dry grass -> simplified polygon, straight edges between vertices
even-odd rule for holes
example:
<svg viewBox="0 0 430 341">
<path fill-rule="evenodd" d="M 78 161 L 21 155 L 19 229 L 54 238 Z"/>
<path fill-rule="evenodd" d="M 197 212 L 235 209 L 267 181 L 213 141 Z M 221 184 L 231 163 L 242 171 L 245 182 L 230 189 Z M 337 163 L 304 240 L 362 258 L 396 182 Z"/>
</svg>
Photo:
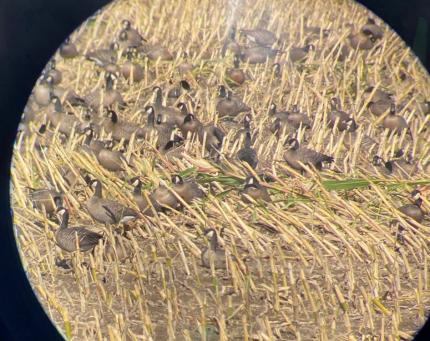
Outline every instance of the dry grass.
<svg viewBox="0 0 430 341">
<path fill-rule="evenodd" d="M 334 57 L 324 58 L 317 52 L 301 65 L 283 64 L 282 80 L 274 79 L 270 62 L 265 65 L 242 65 L 253 80 L 234 90 L 252 109 L 256 131 L 267 121 L 267 106 L 273 99 L 281 109 L 296 103 L 315 119 L 308 145 L 337 158 L 334 169 L 308 176 L 287 177 L 288 166 L 282 162 L 282 141 L 259 134 L 255 145 L 264 171 L 277 176 L 277 182 L 268 185 L 274 202 L 266 205 L 242 203 L 239 192 L 248 171 L 245 166 L 228 162 L 221 168 L 202 158 L 202 147 L 197 143 L 186 143 L 184 159 L 169 160 L 145 143 L 143 155 L 136 156 L 141 147 L 134 143 L 128 153 L 139 158 L 136 169 L 128 169 L 124 177 L 106 171 L 92 158 L 80 152 L 81 136 L 75 135 L 64 145 L 56 138 L 41 157 L 32 148 L 32 140 L 18 141 L 12 172 L 14 216 L 23 263 L 34 289 L 46 310 L 67 338 L 97 340 L 266 340 L 309 339 L 332 340 L 410 339 L 426 318 L 430 301 L 429 258 L 430 227 L 427 220 L 422 224 L 410 225 L 395 208 L 409 201 L 408 194 L 415 184 L 430 183 L 429 176 L 422 173 L 407 179 L 388 178 L 369 169 L 369 157 L 357 145 L 345 150 L 341 133 L 327 129 L 323 123 L 332 95 L 338 96 L 345 110 L 354 114 L 362 130 L 381 141 L 379 154 L 388 159 L 401 146 L 422 165 L 429 161 L 430 139 L 429 118 L 416 110 L 416 103 L 429 97 L 429 78 L 420 64 L 395 34 L 387 29 L 379 47 L 367 52 L 357 51 L 344 63 L 333 63 Z M 119 116 L 140 123 L 143 107 L 151 101 L 151 88 L 156 85 L 166 86 L 170 78 L 181 80 L 175 68 L 182 62 L 181 51 L 190 51 L 196 69 L 186 76 L 202 106 L 196 113 L 204 123 L 215 119 L 216 85 L 224 81 L 225 70 L 232 66 L 232 55 L 222 59 L 219 54 L 232 8 L 228 1 L 156 1 L 122 0 L 109 5 L 98 17 L 79 28 L 72 37 L 82 52 L 107 45 L 118 32 L 121 20 L 128 17 L 151 42 L 160 42 L 179 55 L 173 62 L 141 61 L 147 74 L 140 83 L 130 85 L 122 79 L 118 86 L 129 105 Z M 70 189 L 58 171 L 62 165 L 85 170 L 104 182 L 104 195 L 136 208 L 127 179 L 140 174 L 145 181 L 147 194 L 174 171 L 195 178 L 206 188 L 216 188 L 204 200 L 188 206 L 182 211 L 139 220 L 132 231 L 115 242 L 114 231 L 93 222 L 82 205 L 91 194 L 82 181 Z M 328 42 L 345 41 L 347 23 L 364 24 L 368 14 L 360 6 L 344 1 L 301 1 L 248 1 L 237 11 L 239 28 L 256 26 L 264 7 L 273 10 L 268 27 L 284 41 L 283 49 L 304 44 L 303 24 L 332 29 Z M 103 231 L 108 242 L 114 242 L 114 255 L 109 259 L 103 246 L 97 247 L 94 254 L 63 254 L 55 244 L 52 233 L 59 225 L 31 207 L 25 187 L 44 188 L 49 182 L 66 194 L 73 225 L 87 226 L 96 231 Z M 397 103 L 403 103 L 401 111 L 411 125 L 415 139 L 388 134 L 380 129 L 380 121 L 370 115 L 361 95 L 368 84 L 374 84 L 394 92 Z M 104 75 L 97 75 L 94 65 L 80 57 L 67 62 L 57 58 L 58 68 L 63 71 L 63 83 L 84 95 L 101 83 Z M 201 233 L 206 226 L 225 229 L 221 243 L 228 255 L 228 270 L 207 270 L 200 265 L 200 250 L 207 245 Z M 388 223 L 399 218 L 406 227 L 403 244 L 399 243 L 396 232 Z M 57 257 L 73 259 L 71 269 L 66 271 L 54 265 Z M 223 153 L 229 158 L 240 146 L 227 142 Z M 320 37 L 313 42 L 319 52 L 329 44 Z M 399 78 L 399 71 L 406 71 L 410 78 L 402 82 Z M 120 259 L 121 250 L 127 251 L 128 259 Z M 277 58 L 281 63 L 288 57 L 283 53 Z"/>
</svg>

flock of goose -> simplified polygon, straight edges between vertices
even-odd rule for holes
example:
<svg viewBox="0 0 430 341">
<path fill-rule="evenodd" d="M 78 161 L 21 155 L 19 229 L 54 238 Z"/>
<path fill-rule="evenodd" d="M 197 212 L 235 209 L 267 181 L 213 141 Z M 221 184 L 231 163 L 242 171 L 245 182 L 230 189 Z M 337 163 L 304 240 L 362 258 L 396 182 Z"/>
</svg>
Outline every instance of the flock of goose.
<svg viewBox="0 0 430 341">
<path fill-rule="evenodd" d="M 48 63 L 34 89 L 21 121 L 17 140 L 24 146 L 23 140 L 28 139 L 40 155 L 50 148 L 52 140 L 57 138 L 65 145 L 69 139 L 84 136 L 74 148 L 89 155 L 103 168 L 134 186 L 132 196 L 139 210 L 128 207 L 116 200 L 108 199 L 103 189 L 102 179 L 97 179 L 87 172 L 82 173 L 79 168 L 62 167 L 61 172 L 69 187 L 82 180 L 95 192 L 86 202 L 86 209 L 94 221 L 106 225 L 126 225 L 146 216 L 152 217 L 162 212 L 183 209 L 184 205 L 204 198 L 207 194 L 196 181 L 173 174 L 169 186 L 161 185 L 150 193 L 142 194 L 143 182 L 140 176 L 130 178 L 129 170 L 139 165 L 142 150 L 150 143 L 162 156 L 179 159 L 183 156 L 185 143 L 201 144 L 205 158 L 214 163 L 235 162 L 248 173 L 241 194 L 244 202 L 251 204 L 255 201 L 271 202 L 271 196 L 264 183 L 276 180 L 263 169 L 255 141 L 262 143 L 274 136 L 283 145 L 283 159 L 291 170 L 291 174 L 317 172 L 334 166 L 335 158 L 315 150 L 305 144 L 315 125 L 315 114 L 308 114 L 296 104 L 286 111 L 281 111 L 273 100 L 264 112 L 257 112 L 247 104 L 236 89 L 246 88 L 253 78 L 240 65 L 266 64 L 272 81 L 282 80 L 285 64 L 301 64 L 311 54 L 328 56 L 338 63 L 347 62 L 350 55 L 360 50 L 374 50 L 384 35 L 384 30 L 371 17 L 365 25 L 352 31 L 343 44 L 337 44 L 320 51 L 312 43 L 284 50 L 274 46 L 282 46 L 282 38 L 264 27 L 236 29 L 236 25 L 229 26 L 217 58 L 233 57 L 233 67 L 225 69 L 224 84 L 207 84 L 202 77 L 193 83 L 185 79 L 152 87 L 153 100 L 140 111 L 147 118 L 144 124 L 130 120 L 122 113 L 131 105 L 124 99 L 123 92 L 130 86 L 154 75 L 142 61 L 170 63 L 182 59 L 176 70 L 183 77 L 196 69 L 190 52 L 173 53 L 161 44 L 150 43 L 129 20 L 123 20 L 119 31 L 107 48 L 93 50 L 83 54 L 75 43 L 68 38 L 60 47 L 56 58 L 85 60 L 93 62 L 96 74 L 105 78 L 103 86 L 96 87 L 86 94 L 78 94 L 63 81 L 62 72 L 53 59 Z M 330 99 L 331 107 L 325 114 L 324 124 L 336 134 L 345 133 L 344 144 L 346 148 L 358 147 L 362 153 L 370 156 L 367 166 L 386 176 L 407 178 L 416 174 L 430 174 L 430 163 L 422 164 L 401 148 L 389 161 L 377 154 L 379 140 L 366 134 L 354 115 L 343 110 L 341 101 L 335 96 Z M 64 193 L 51 188 L 30 189 L 30 198 L 35 209 L 45 212 L 48 217 L 58 216 L 60 224 L 55 234 L 56 244 L 66 252 L 91 251 L 104 237 L 87 227 L 71 227 Z M 406 103 L 396 103 L 395 96 L 382 88 L 370 84 L 364 91 L 363 98 L 366 104 L 366 120 L 379 119 L 381 130 L 410 142 L 417 138 L 417 125 L 411 122 L 416 119 L 423 120 L 430 112 L 430 102 L 424 101 L 416 104 L 418 108 L 409 123 L 398 111 Z M 205 232 L 211 246 L 202 251 L 202 264 L 209 267 L 212 260 L 217 268 L 225 266 L 224 251 L 217 246 L 217 231 L 208 228 Z M 425 216 L 421 206 L 420 190 L 416 189 L 411 194 L 413 202 L 398 209 L 416 222 L 422 222 Z M 217 94 L 214 104 L 217 120 L 202 123 L 197 113 L 207 110 L 205 95 L 216 90 Z M 304 33 L 311 39 L 324 39 L 332 34 L 330 30 L 317 27 L 305 27 Z M 231 141 L 242 144 L 233 157 L 226 157 L 222 151 L 228 134 Z M 409 77 L 406 63 L 399 76 L 400 81 Z M 264 115 L 268 117 L 264 124 L 256 124 Z"/>
</svg>

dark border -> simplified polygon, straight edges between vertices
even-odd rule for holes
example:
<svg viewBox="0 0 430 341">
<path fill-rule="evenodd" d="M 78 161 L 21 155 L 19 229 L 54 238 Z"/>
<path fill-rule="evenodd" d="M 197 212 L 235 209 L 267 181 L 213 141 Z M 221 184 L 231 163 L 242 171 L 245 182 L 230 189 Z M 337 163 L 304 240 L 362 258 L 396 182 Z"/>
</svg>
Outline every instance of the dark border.
<svg viewBox="0 0 430 341">
<path fill-rule="evenodd" d="M 49 58 L 64 39 L 89 16 L 110 1 L 104 0 L 1 0 L 0 4 L 0 152 L 0 222 L 1 226 L 0 247 L 0 340 L 55 340 L 61 337 L 39 304 L 22 269 L 12 229 L 9 201 L 9 176 L 12 147 L 18 122 L 28 96 L 41 70 Z M 430 0 L 361 0 L 360 2 L 386 21 L 414 50 L 428 70 L 430 65 L 429 46 Z M 429 320 L 416 340 L 430 339 Z"/>
</svg>

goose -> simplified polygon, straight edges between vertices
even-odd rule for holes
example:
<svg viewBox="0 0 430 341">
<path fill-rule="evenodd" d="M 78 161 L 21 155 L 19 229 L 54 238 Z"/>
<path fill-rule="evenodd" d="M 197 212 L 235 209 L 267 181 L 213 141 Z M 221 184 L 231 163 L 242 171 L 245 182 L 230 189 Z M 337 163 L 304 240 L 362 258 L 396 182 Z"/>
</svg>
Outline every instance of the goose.
<svg viewBox="0 0 430 341">
<path fill-rule="evenodd" d="M 328 118 L 327 123 L 330 128 L 336 127 L 340 132 L 345 130 L 350 131 L 355 131 L 358 127 L 354 119 L 345 112 L 339 109 L 339 100 L 336 98 L 331 98 L 331 110 L 328 114 Z"/>
<path fill-rule="evenodd" d="M 180 175 L 173 175 L 172 178 L 173 190 L 189 205 L 193 200 L 203 198 L 205 195 L 204 191 L 201 189 L 195 181 L 184 181 Z"/>
<path fill-rule="evenodd" d="M 379 26 L 376 23 L 374 19 L 370 18 L 368 18 L 367 23 L 361 28 L 361 32 L 376 39 L 381 39 L 383 36 L 383 29 Z"/>
<path fill-rule="evenodd" d="M 175 58 L 174 57 L 170 51 L 165 47 L 160 44 L 157 43 L 153 44 L 148 43 L 144 43 L 139 47 L 138 51 L 142 53 L 147 56 L 147 58 L 153 61 L 171 61 Z"/>
<path fill-rule="evenodd" d="M 145 74 L 144 70 L 142 66 L 132 61 L 132 52 L 128 52 L 130 53 L 127 53 L 127 59 L 124 63 L 121 68 L 121 72 L 124 78 L 128 80 L 132 80 L 135 83 L 139 82 L 144 78 Z"/>
<path fill-rule="evenodd" d="M 420 223 L 424 220 L 424 213 L 422 209 L 421 208 L 422 201 L 421 197 L 421 193 L 419 190 L 415 190 L 411 192 L 411 197 L 414 201 L 414 203 L 412 204 L 407 204 L 402 206 L 398 208 L 399 211 L 405 215 Z"/>
<path fill-rule="evenodd" d="M 227 79 L 233 81 L 236 85 L 240 85 L 244 83 L 246 79 L 246 76 L 244 72 L 240 67 L 240 58 L 237 54 L 234 57 L 234 68 L 227 69 L 226 73 Z"/>
<path fill-rule="evenodd" d="M 133 177 L 130 181 L 134 187 L 132 195 L 141 213 L 147 216 L 154 216 L 154 211 L 156 212 L 161 211 L 161 207 L 158 203 L 153 197 L 152 195 L 148 195 L 148 201 L 142 194 L 142 182 L 139 177 Z M 155 209 L 153 210 L 151 207 L 151 206 Z"/>
<path fill-rule="evenodd" d="M 310 165 L 314 166 L 317 170 L 321 170 L 324 162 L 331 163 L 334 161 L 333 157 L 317 152 L 311 149 L 300 146 L 298 140 L 294 138 L 287 140 L 288 149 L 284 154 L 284 160 L 294 169 L 302 172 L 306 171 L 302 164 L 306 165 Z"/>
<path fill-rule="evenodd" d="M 98 180 L 94 179 L 90 181 L 90 186 L 94 189 L 94 193 L 92 197 L 86 201 L 86 208 L 91 217 L 98 222 L 102 223 L 106 225 L 111 224 L 117 224 L 124 223 L 136 220 L 138 216 L 137 212 L 129 208 L 124 206 L 116 201 L 110 200 L 102 197 L 102 183 Z"/>
<path fill-rule="evenodd" d="M 388 114 L 384 119 L 382 123 L 383 128 L 392 131 L 396 132 L 397 134 L 401 134 L 403 130 L 407 130 L 409 135 L 412 136 L 412 133 L 410 128 L 405 118 L 401 116 L 396 114 L 395 106 L 394 103 L 392 103 Z"/>
<path fill-rule="evenodd" d="M 270 48 L 271 47 L 254 46 L 256 47 L 250 47 L 246 49 L 241 50 L 240 53 L 240 57 L 243 62 L 248 62 L 246 63 L 253 64 L 266 63 L 266 61 L 270 59 L 275 57 L 279 52 L 279 50 Z M 239 53 L 239 51 L 236 52 Z"/>
<path fill-rule="evenodd" d="M 268 30 L 260 28 L 256 29 L 241 29 L 240 32 L 241 34 L 247 36 L 248 40 L 261 46 L 265 46 L 268 47 L 273 45 L 277 40 L 276 35 L 272 32 Z"/>
<path fill-rule="evenodd" d="M 218 127 L 211 123 L 204 125 L 196 118 L 194 114 L 188 113 L 185 117 L 183 122 L 180 126 L 182 136 L 186 137 L 193 134 L 197 134 L 200 143 L 205 143 L 205 149 L 209 152 L 220 150 L 222 146 L 225 137 L 225 133 Z"/>
<path fill-rule="evenodd" d="M 309 51 L 311 51 L 315 50 L 315 49 L 314 45 L 310 44 L 307 45 L 303 47 L 294 47 L 290 48 L 289 53 L 289 60 L 294 63 L 297 62 L 303 61 L 308 55 Z"/>
<path fill-rule="evenodd" d="M 126 104 L 120 92 L 114 89 L 114 83 L 118 77 L 113 73 L 108 72 L 105 76 L 105 80 L 106 84 L 104 89 L 95 89 L 88 94 L 85 98 L 85 101 L 90 108 L 95 111 L 99 111 L 101 107 L 106 108 L 111 108 L 117 103 L 121 109 L 126 106 Z"/>
<path fill-rule="evenodd" d="M 100 49 L 88 52 L 85 56 L 86 58 L 87 59 L 93 62 L 98 66 L 103 68 L 104 67 L 109 64 L 116 64 L 118 59 L 118 56 L 119 44 L 116 42 L 112 43 L 111 43 L 108 49 Z"/>
<path fill-rule="evenodd" d="M 246 203 L 252 203 L 252 201 L 248 197 L 252 198 L 255 201 L 261 200 L 265 202 L 271 202 L 271 198 L 266 187 L 263 187 L 256 178 L 252 176 L 248 176 L 245 181 L 245 185 L 242 191 L 241 192 L 242 196 L 242 200 Z"/>
<path fill-rule="evenodd" d="M 42 76 L 47 77 L 49 76 L 52 77 L 52 82 L 51 82 L 53 86 L 60 84 L 62 80 L 62 73 L 56 67 L 56 63 L 55 59 L 51 59 L 48 63 L 45 68 L 42 72 Z"/>
<path fill-rule="evenodd" d="M 251 134 L 249 130 L 246 133 L 244 147 L 240 149 L 237 153 L 237 159 L 243 162 L 246 162 L 251 168 L 256 169 L 258 162 L 258 158 L 256 150 L 251 147 Z"/>
<path fill-rule="evenodd" d="M 128 164 L 128 163 L 124 155 L 119 151 L 113 151 L 112 149 L 113 145 L 113 141 L 105 141 L 104 148 L 100 149 L 96 155 L 97 160 L 102 167 L 109 171 L 114 172 L 125 171 L 125 165 L 132 166 Z"/>
<path fill-rule="evenodd" d="M 121 22 L 122 30 L 120 31 L 119 38 L 122 35 L 126 34 L 126 39 L 129 46 L 137 47 L 142 45 L 142 44 L 147 41 L 141 35 L 138 30 L 134 28 L 131 26 L 131 22 L 126 19 Z"/>
<path fill-rule="evenodd" d="M 33 208 L 34 208 L 40 211 L 45 211 L 48 216 L 53 215 L 58 207 L 62 206 L 63 202 L 63 195 L 62 193 L 52 189 L 37 189 L 29 188 L 30 194 L 29 192 L 29 197 L 32 202 Z"/>
<path fill-rule="evenodd" d="M 179 206 L 179 202 L 177 198 L 171 190 L 164 185 L 161 185 L 158 187 L 151 193 L 150 198 L 151 202 L 155 202 L 158 206 L 163 208 L 166 209 L 177 209 Z"/>
<path fill-rule="evenodd" d="M 80 54 L 79 53 L 75 44 L 71 42 L 69 36 L 61 45 L 59 49 L 59 53 L 62 58 L 67 59 L 71 59 L 76 57 Z"/>
<path fill-rule="evenodd" d="M 93 128 L 90 126 L 83 129 L 83 134 L 85 134 L 85 139 L 83 143 L 83 150 L 88 153 L 97 156 L 98 154 L 105 146 L 103 142 L 94 139 L 94 132 Z"/>
<path fill-rule="evenodd" d="M 180 111 L 175 108 L 163 106 L 162 102 L 163 100 L 163 95 L 162 90 L 159 86 L 153 87 L 153 92 L 155 96 L 155 100 L 153 104 L 153 107 L 156 115 L 162 115 L 162 121 L 169 125 L 173 127 L 174 125 L 179 126 L 183 121 L 184 117 Z"/>
<path fill-rule="evenodd" d="M 211 264 L 212 262 L 215 269 L 226 269 L 226 256 L 225 251 L 219 248 L 218 242 L 218 238 L 216 232 L 213 228 L 204 230 L 204 235 L 209 241 L 209 247 L 205 247 L 202 251 L 201 255 L 202 265 L 207 268 L 211 268 Z"/>
<path fill-rule="evenodd" d="M 170 99 L 176 100 L 177 99 L 183 94 L 184 90 L 186 91 L 190 91 L 191 89 L 191 87 L 187 80 L 181 80 L 178 84 L 169 89 L 167 96 Z"/>
<path fill-rule="evenodd" d="M 78 250 L 84 252 L 92 250 L 99 242 L 103 237 L 103 235 L 89 230 L 83 227 L 68 227 L 69 218 L 69 214 L 68 210 L 63 207 L 59 207 L 56 212 L 61 222 L 58 229 L 55 233 L 55 240 L 57 245 L 63 250 L 69 252 L 74 252 Z"/>
<path fill-rule="evenodd" d="M 81 132 L 81 122 L 75 115 L 71 113 L 67 113 L 63 111 L 63 107 L 59 98 L 53 95 L 51 102 L 53 104 L 54 110 L 50 110 L 47 114 L 47 118 L 51 125 L 61 133 L 69 137 L 73 130 L 77 132 Z"/>
<path fill-rule="evenodd" d="M 102 126 L 107 133 L 111 134 L 113 139 L 117 141 L 123 140 L 126 142 L 130 141 L 130 140 L 134 134 L 136 139 L 141 139 L 145 138 L 145 131 L 138 125 L 124 121 L 119 121 L 117 113 L 115 111 L 108 109 L 105 114 L 108 119 L 104 122 Z"/>
<path fill-rule="evenodd" d="M 221 117 L 229 116 L 234 117 L 243 112 L 248 112 L 252 110 L 246 104 L 236 97 L 231 94 L 222 84 L 218 88 L 218 99 L 216 105 L 216 109 L 220 116 Z"/>
<path fill-rule="evenodd" d="M 365 50 L 369 50 L 373 48 L 375 44 L 376 40 L 373 36 L 366 34 L 362 32 L 358 32 L 358 33 L 348 35 L 348 39 L 349 43 L 352 49 Z"/>
</svg>

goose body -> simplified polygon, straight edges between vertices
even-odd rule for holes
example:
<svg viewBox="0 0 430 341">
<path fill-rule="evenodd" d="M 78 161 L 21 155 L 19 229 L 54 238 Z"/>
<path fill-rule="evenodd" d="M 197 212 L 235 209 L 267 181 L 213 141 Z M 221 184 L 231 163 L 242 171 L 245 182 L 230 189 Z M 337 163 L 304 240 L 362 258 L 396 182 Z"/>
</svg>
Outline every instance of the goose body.
<svg viewBox="0 0 430 341">
<path fill-rule="evenodd" d="M 66 39 L 62 45 L 60 47 L 59 52 L 60 56 L 66 59 L 69 59 L 77 57 L 79 54 L 75 44 L 71 42 L 69 38 L 66 38 Z"/>
<path fill-rule="evenodd" d="M 241 60 L 250 64 L 255 64 L 264 63 L 268 60 L 275 57 L 279 52 L 279 51 L 268 47 L 256 46 L 257 47 L 252 47 L 245 49 L 243 49 L 240 53 Z"/>
<path fill-rule="evenodd" d="M 81 252 L 89 251 L 93 249 L 103 237 L 101 234 L 91 231 L 83 227 L 68 227 L 69 213 L 65 208 L 61 207 L 57 210 L 57 214 L 61 216 L 61 222 L 59 227 L 55 234 L 55 240 L 57 245 L 62 249 L 68 252 L 72 252 L 77 251 L 78 247 Z"/>
<path fill-rule="evenodd" d="M 100 181 L 96 180 L 92 180 L 90 184 L 95 191 L 93 196 L 87 200 L 86 205 L 87 210 L 91 217 L 95 220 L 106 225 L 111 224 L 115 224 L 124 223 L 135 220 L 137 217 L 137 212 L 115 201 L 107 199 L 102 197 L 102 186 Z"/>
<path fill-rule="evenodd" d="M 219 88 L 219 95 L 216 106 L 216 109 L 220 116 L 220 117 L 229 116 L 234 117 L 243 112 L 248 112 L 252 109 L 249 107 L 242 101 L 236 97 L 231 95 L 231 93 L 226 90 L 224 86 L 221 85 Z"/>
<path fill-rule="evenodd" d="M 209 247 L 203 248 L 201 255 L 202 265 L 207 268 L 211 268 L 211 263 L 212 261 L 215 269 L 226 269 L 226 258 L 225 251 L 219 248 L 216 232 L 214 229 L 209 229 L 205 231 L 205 235 L 209 240 Z"/>
<path fill-rule="evenodd" d="M 290 139 L 288 142 L 289 148 L 284 154 L 284 159 L 292 168 L 303 172 L 305 170 L 301 164 L 314 166 L 317 170 L 321 170 L 323 162 L 330 163 L 334 161 L 333 157 L 332 157 L 304 147 L 301 147 L 296 139 Z"/>
<path fill-rule="evenodd" d="M 420 223 L 424 220 L 424 213 L 421 208 L 422 200 L 420 197 L 421 193 L 417 190 L 413 190 L 411 194 L 412 199 L 414 200 L 414 204 L 407 204 L 402 206 L 398 208 L 400 212 L 401 212 L 407 216 Z"/>
<path fill-rule="evenodd" d="M 188 205 L 194 200 L 204 198 L 205 194 L 195 181 L 185 181 L 178 175 L 172 176 L 173 189 Z"/>
<path fill-rule="evenodd" d="M 63 194 L 57 191 L 49 189 L 30 189 L 29 197 L 32 202 L 34 208 L 41 211 L 45 210 L 48 215 L 52 215 L 56 211 L 57 207 L 62 206 L 63 200 Z"/>
<path fill-rule="evenodd" d="M 239 31 L 241 32 L 240 33 L 246 36 L 250 41 L 255 43 L 261 46 L 272 46 L 277 40 L 276 35 L 272 32 L 268 30 L 264 29 L 243 29 Z"/>
<path fill-rule="evenodd" d="M 261 200 L 265 202 L 270 202 L 271 198 L 268 192 L 266 187 L 264 187 L 259 183 L 257 179 L 252 176 L 251 176 L 246 179 L 245 185 L 241 193 L 242 195 L 242 200 L 246 203 L 251 203 L 251 201 L 248 197 L 252 198 L 255 201 Z"/>
</svg>

